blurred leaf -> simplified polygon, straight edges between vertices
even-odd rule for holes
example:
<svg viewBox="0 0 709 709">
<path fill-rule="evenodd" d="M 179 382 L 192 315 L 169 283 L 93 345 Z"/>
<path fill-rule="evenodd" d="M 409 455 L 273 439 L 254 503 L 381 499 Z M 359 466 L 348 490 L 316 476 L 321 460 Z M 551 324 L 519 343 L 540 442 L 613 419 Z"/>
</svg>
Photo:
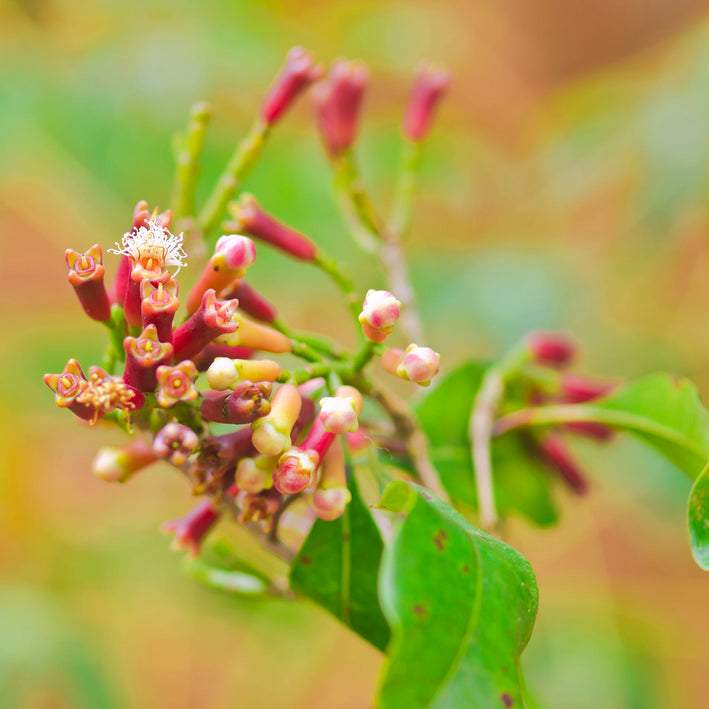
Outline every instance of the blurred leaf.
<svg viewBox="0 0 709 709">
<path fill-rule="evenodd" d="M 384 552 L 379 583 L 381 605 L 392 628 L 392 641 L 380 691 L 380 706 L 384 709 L 403 707 L 523 707 L 519 657 L 530 637 L 537 609 L 538 591 L 535 576 L 527 560 L 514 549 L 476 529 L 452 508 L 415 484 L 396 481 L 389 485 L 378 507 L 406 515 L 397 525 L 394 537 Z"/>
<path fill-rule="evenodd" d="M 377 596 L 377 574 L 383 547 L 381 536 L 369 510 L 361 499 L 354 476 L 348 484 L 353 498 L 342 517 L 333 521 L 316 520 L 293 565 L 290 577 L 291 587 L 297 592 L 310 598 L 379 649 L 384 650 L 389 640 L 389 629 L 379 607 Z"/>
<path fill-rule="evenodd" d="M 468 434 L 468 428 L 473 402 L 488 364 L 480 362 L 470 362 L 447 375 L 417 406 L 416 413 L 430 441 L 432 461 L 438 472 L 445 487 L 453 499 L 477 507 L 477 502 L 473 464 Z M 552 524 L 558 519 L 551 493 L 551 482 L 545 470 L 530 453 L 523 434 L 517 432 L 494 440 L 492 448 L 494 481 L 498 505 L 501 513 L 517 510 L 531 521 L 541 526 Z"/>
<path fill-rule="evenodd" d="M 698 565 L 705 570 L 709 570 L 709 465 L 702 472 L 694 483 L 690 494 L 688 508 L 688 520 L 690 537 L 693 555 Z"/>
</svg>

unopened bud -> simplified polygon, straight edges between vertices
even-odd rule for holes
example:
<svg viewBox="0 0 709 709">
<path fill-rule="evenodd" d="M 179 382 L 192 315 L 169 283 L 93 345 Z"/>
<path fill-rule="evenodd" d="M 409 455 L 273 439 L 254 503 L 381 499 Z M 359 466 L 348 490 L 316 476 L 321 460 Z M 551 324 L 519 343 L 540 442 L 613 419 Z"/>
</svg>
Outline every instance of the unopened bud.
<svg viewBox="0 0 709 709">
<path fill-rule="evenodd" d="M 328 432 L 336 434 L 341 434 L 356 431 L 358 427 L 358 420 L 355 402 L 352 397 L 324 397 L 320 402 L 321 411 L 319 415 L 323 423 L 324 429 Z"/>
<path fill-rule="evenodd" d="M 314 483 L 320 457 L 313 450 L 304 450 L 298 447 L 293 447 L 284 453 L 279 460 L 278 465 L 273 475 L 274 484 L 276 489 L 283 494 L 295 494 L 302 491 Z"/>
<path fill-rule="evenodd" d="M 344 513 L 346 506 L 351 500 L 351 494 L 347 487 L 344 457 L 341 445 L 333 445 L 323 459 L 321 475 L 318 485 L 311 498 L 311 504 L 317 516 L 321 519 L 331 521 L 338 518 Z"/>
<path fill-rule="evenodd" d="M 557 369 L 563 368 L 571 363 L 577 351 L 577 346 L 570 338 L 563 334 L 553 333 L 536 332 L 527 335 L 527 345 L 535 363 Z"/>
<path fill-rule="evenodd" d="M 429 131 L 436 106 L 450 85 L 450 77 L 447 71 L 436 67 L 430 64 L 422 64 L 417 72 L 411 92 L 403 123 L 403 134 L 412 141 L 419 141 L 425 138 Z"/>
<path fill-rule="evenodd" d="M 156 457 L 151 447 L 142 440 L 136 439 L 123 448 L 112 446 L 106 446 L 99 449 L 92 463 L 92 473 L 106 482 L 125 482 L 138 472 L 155 461 Z"/>
<path fill-rule="evenodd" d="M 258 493 L 273 486 L 273 474 L 278 460 L 276 457 L 272 457 L 261 455 L 242 459 L 237 466 L 235 476 L 235 482 L 239 489 L 252 494 Z"/>
<path fill-rule="evenodd" d="M 141 298 L 141 311 L 143 327 L 154 325 L 160 342 L 173 343 L 173 324 L 174 316 L 179 306 L 178 293 L 178 285 L 174 278 L 165 283 L 154 284 L 146 279 L 140 284 Z"/>
<path fill-rule="evenodd" d="M 236 312 L 233 317 L 238 331 L 219 337 L 218 343 L 258 350 L 271 353 L 284 353 L 291 352 L 293 346 L 291 340 L 284 334 L 268 326 L 257 323 L 249 319 L 240 312 Z"/>
<path fill-rule="evenodd" d="M 284 384 L 278 388 L 273 397 L 270 414 L 253 422 L 252 427 L 252 443 L 257 450 L 264 455 L 275 456 L 280 454 L 291 446 L 291 433 L 301 410 L 301 396 L 296 387 L 290 384 Z"/>
<path fill-rule="evenodd" d="M 162 532 L 174 534 L 173 549 L 187 549 L 192 557 L 198 557 L 203 540 L 219 519 L 220 513 L 209 500 L 203 500 L 184 517 L 166 522 L 162 525 Z"/>
<path fill-rule="evenodd" d="M 186 426 L 176 423 L 168 423 L 155 435 L 152 448 L 155 455 L 177 466 L 183 465 L 198 446 L 199 439 L 196 433 Z"/>
<path fill-rule="evenodd" d="M 190 314 L 197 311 L 204 293 L 209 289 L 213 289 L 218 293 L 224 290 L 234 279 L 243 278 L 247 270 L 256 261 L 256 251 L 254 243 L 249 237 L 238 234 L 231 234 L 220 237 L 216 244 L 214 253 L 205 267 L 199 279 L 188 295 L 187 302 L 187 310 Z"/>
<path fill-rule="evenodd" d="M 312 55 L 300 47 L 294 47 L 288 52 L 285 65 L 275 80 L 264 100 L 261 109 L 261 119 L 268 124 L 275 123 L 300 94 L 314 81 L 322 76 L 322 68 L 314 63 Z"/>
<path fill-rule="evenodd" d="M 362 325 L 365 336 L 373 342 L 382 342 L 393 331 L 393 327 L 400 315 L 401 303 L 389 292 L 385 290 L 369 290 L 365 298 L 362 311 L 359 316 L 359 320 Z"/>
<path fill-rule="evenodd" d="M 588 485 L 585 474 L 575 459 L 562 437 L 554 433 L 548 433 L 539 443 L 539 453 L 541 458 L 549 467 L 560 475 L 573 491 L 580 495 L 586 493 L 588 489 Z"/>
<path fill-rule="evenodd" d="M 607 395 L 617 386 L 616 382 L 606 380 L 598 379 L 572 374 L 565 374 L 561 379 L 561 399 L 566 403 L 583 403 Z"/>
<path fill-rule="evenodd" d="M 326 79 L 315 86 L 313 93 L 313 98 L 318 126 L 327 151 L 332 157 L 336 157 L 351 147 L 357 136 L 361 104 L 368 77 L 367 68 L 360 62 L 351 62 L 341 59 L 334 61 Z"/>
<path fill-rule="evenodd" d="M 220 357 L 215 359 L 207 371 L 207 379 L 211 388 L 217 390 L 223 390 L 236 385 L 240 380 L 263 381 L 274 382 L 282 370 L 281 365 L 272 360 L 249 360 Z"/>
<path fill-rule="evenodd" d="M 200 411 L 205 420 L 221 423 L 242 424 L 250 423 L 268 414 L 272 408 L 268 398 L 271 393 L 272 384 L 268 382 L 253 383 L 247 380 L 238 383 L 234 391 L 227 394 L 211 391 L 205 392 Z"/>
<path fill-rule="evenodd" d="M 439 365 L 440 355 L 428 347 L 420 347 L 414 344 L 410 344 L 406 349 L 403 357 L 397 366 L 396 373 L 401 378 L 412 381 L 422 386 L 429 386 L 431 379 L 439 372 Z"/>
<path fill-rule="evenodd" d="M 278 221 L 262 209 L 255 198 L 249 194 L 245 194 L 240 197 L 239 201 L 230 203 L 228 209 L 234 220 L 233 224 L 229 221 L 228 226 L 235 226 L 236 229 L 273 246 L 298 259 L 305 261 L 312 261 L 317 254 L 317 247 L 308 237 L 292 228 Z"/>
<path fill-rule="evenodd" d="M 44 381 L 55 394 L 55 404 L 62 408 L 68 408 L 76 415 L 85 420 L 91 420 L 94 416 L 94 408 L 77 400 L 87 390 L 89 384 L 77 360 L 72 358 L 67 363 L 62 373 L 58 374 L 44 374 Z"/>
</svg>

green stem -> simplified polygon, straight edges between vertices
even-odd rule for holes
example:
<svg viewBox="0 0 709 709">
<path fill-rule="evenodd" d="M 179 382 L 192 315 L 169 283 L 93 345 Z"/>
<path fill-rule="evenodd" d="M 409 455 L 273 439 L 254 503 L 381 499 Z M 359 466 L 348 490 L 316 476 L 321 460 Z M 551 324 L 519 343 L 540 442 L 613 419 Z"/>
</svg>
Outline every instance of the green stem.
<svg viewBox="0 0 709 709">
<path fill-rule="evenodd" d="M 422 152 L 422 142 L 404 139 L 402 147 L 399 170 L 396 183 L 392 210 L 387 225 L 387 231 L 399 240 L 404 237 L 410 225 L 413 202 Z"/>
<path fill-rule="evenodd" d="M 195 191 L 200 159 L 204 147 L 206 128 L 211 116 L 211 107 L 206 103 L 198 103 L 191 108 L 191 119 L 186 133 L 176 136 L 175 145 L 176 173 L 171 202 L 175 211 L 175 216 L 180 219 L 194 215 Z"/>
<path fill-rule="evenodd" d="M 494 422 L 504 395 L 506 385 L 530 360 L 532 354 L 524 341 L 514 347 L 496 363 L 491 366 L 484 375 L 479 391 L 474 400 L 469 426 L 469 438 L 471 446 L 480 514 L 481 528 L 491 530 L 497 525 L 498 519 L 492 475 L 491 441 L 493 434 Z"/>
<path fill-rule="evenodd" d="M 114 304 L 111 309 L 111 319 L 102 323 L 107 329 L 109 336 L 110 342 L 104 357 L 104 368 L 107 372 L 112 373 L 114 368 L 117 363 L 125 361 L 125 350 L 123 346 L 123 341 L 126 335 L 126 325 L 123 308 Z"/>
<path fill-rule="evenodd" d="M 275 320 L 269 325 L 285 335 L 295 342 L 303 343 L 319 354 L 335 360 L 344 360 L 349 358 L 347 352 L 330 340 L 313 333 L 297 332 L 293 331 L 280 320 Z"/>
<path fill-rule="evenodd" d="M 355 290 L 354 284 L 348 273 L 333 259 L 321 250 L 318 250 L 313 263 L 329 276 L 341 291 L 345 299 L 346 303 L 357 323 L 357 327 L 360 331 L 358 318 L 362 300 Z"/>
<path fill-rule="evenodd" d="M 217 227 L 224 214 L 228 203 L 240 184 L 254 166 L 261 154 L 269 133 L 269 125 L 261 121 L 256 121 L 247 135 L 237 147 L 199 216 L 199 223 L 204 234 L 207 235 Z"/>
<path fill-rule="evenodd" d="M 367 341 L 355 356 L 352 361 L 352 368 L 353 372 L 359 372 L 369 363 L 376 353 L 376 346 L 374 342 Z"/>
</svg>

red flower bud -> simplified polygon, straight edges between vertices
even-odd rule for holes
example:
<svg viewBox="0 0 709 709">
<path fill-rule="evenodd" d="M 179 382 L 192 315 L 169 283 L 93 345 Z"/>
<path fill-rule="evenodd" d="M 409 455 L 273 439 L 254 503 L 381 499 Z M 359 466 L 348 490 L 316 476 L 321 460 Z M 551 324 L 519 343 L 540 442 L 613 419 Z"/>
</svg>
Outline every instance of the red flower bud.
<svg viewBox="0 0 709 709">
<path fill-rule="evenodd" d="M 271 409 L 271 405 L 268 399 L 271 393 L 271 382 L 265 382 L 253 383 L 247 380 L 239 383 L 233 392 L 226 394 L 219 392 L 205 392 L 204 398 L 201 405 L 201 413 L 204 420 L 222 423 L 241 424 L 251 423 L 259 418 L 267 415 Z"/>
<path fill-rule="evenodd" d="M 312 261 L 317 253 L 317 247 L 307 236 L 278 221 L 261 209 L 255 198 L 249 194 L 243 194 L 238 202 L 229 203 L 228 209 L 235 222 L 228 222 L 226 226 L 263 241 L 296 258 L 306 261 Z"/>
<path fill-rule="evenodd" d="M 527 335 L 527 344 L 535 363 L 557 369 L 562 368 L 570 364 L 576 353 L 577 347 L 575 343 L 564 334 L 536 332 Z"/>
<path fill-rule="evenodd" d="M 357 136 L 361 104 L 368 77 L 367 68 L 360 62 L 350 62 L 340 59 L 334 62 L 326 79 L 315 86 L 313 96 L 318 126 L 326 148 L 331 157 L 336 157 L 351 147 Z"/>
<path fill-rule="evenodd" d="M 156 370 L 159 365 L 164 364 L 172 360 L 173 348 L 170 343 L 162 343 L 158 340 L 157 331 L 154 325 L 148 325 L 138 338 L 126 337 L 123 342 L 126 353 L 126 363 L 123 378 L 126 383 L 141 391 L 154 391 L 157 386 Z"/>
<path fill-rule="evenodd" d="M 74 290 L 86 314 L 93 319 L 102 322 L 109 320 L 111 316 L 111 305 L 104 284 L 104 268 L 102 264 L 102 249 L 96 244 L 82 254 L 70 249 L 65 250 L 65 259 L 69 270 L 68 279 Z"/>
<path fill-rule="evenodd" d="M 429 131 L 436 106 L 450 85 L 450 77 L 447 71 L 436 68 L 430 64 L 422 64 L 417 72 L 411 92 L 402 127 L 404 135 L 412 141 L 419 141 L 424 139 Z"/>
<path fill-rule="evenodd" d="M 566 403 L 583 403 L 609 394 L 618 384 L 605 380 L 595 379 L 573 374 L 565 374 L 561 379 L 561 400 Z"/>
<path fill-rule="evenodd" d="M 268 124 L 275 123 L 300 94 L 306 89 L 308 85 L 322 76 L 322 68 L 314 64 L 312 55 L 300 47 L 294 47 L 289 52 L 286 58 L 286 64 L 274 82 L 264 100 L 261 109 L 261 119 Z"/>
<path fill-rule="evenodd" d="M 220 238 L 216 244 L 215 251 L 194 287 L 190 292 L 187 299 L 187 310 L 190 314 L 197 310 L 204 292 L 211 288 L 218 292 L 223 291 L 235 278 L 243 278 L 247 269 L 256 261 L 256 251 L 253 241 L 248 237 L 237 234 L 231 234 Z"/>
<path fill-rule="evenodd" d="M 602 423 L 589 421 L 587 422 L 577 421 L 579 422 L 569 422 L 562 424 L 565 429 L 576 434 L 604 442 L 614 438 L 615 434 L 614 429 Z"/>
<path fill-rule="evenodd" d="M 219 519 L 220 513 L 209 500 L 203 500 L 194 508 L 183 517 L 166 522 L 162 526 L 161 531 L 174 534 L 173 548 L 188 550 L 192 557 L 198 557 L 203 540 Z"/>
<path fill-rule="evenodd" d="M 173 339 L 175 360 L 190 359 L 220 335 L 235 332 L 240 325 L 234 320 L 239 301 L 233 300 L 222 302 L 217 302 L 215 291 L 211 289 L 205 292 L 198 310 L 184 323 L 174 331 Z"/>
<path fill-rule="evenodd" d="M 141 312 L 143 328 L 151 325 L 155 326 L 160 342 L 173 343 L 173 324 L 174 316 L 179 306 L 179 301 L 177 297 L 178 283 L 172 278 L 165 284 L 158 282 L 157 286 L 146 279 L 141 284 Z"/>
<path fill-rule="evenodd" d="M 587 492 L 588 484 L 584 473 L 572 455 L 563 438 L 553 433 L 548 433 L 539 443 L 539 455 L 545 464 L 561 476 L 574 492 L 581 495 Z"/>
<path fill-rule="evenodd" d="M 273 322 L 277 316 L 276 308 L 266 299 L 258 293 L 243 279 L 236 279 L 223 291 L 219 295 L 224 299 L 238 299 L 240 310 L 257 320 L 268 323 Z"/>
</svg>

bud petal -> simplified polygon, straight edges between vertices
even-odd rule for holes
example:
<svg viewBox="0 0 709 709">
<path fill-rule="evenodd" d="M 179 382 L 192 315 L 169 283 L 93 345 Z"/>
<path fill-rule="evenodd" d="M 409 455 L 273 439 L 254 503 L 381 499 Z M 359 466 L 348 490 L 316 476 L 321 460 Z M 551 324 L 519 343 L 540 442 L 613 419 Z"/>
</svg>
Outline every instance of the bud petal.
<svg viewBox="0 0 709 709">
<path fill-rule="evenodd" d="M 397 375 L 404 379 L 412 381 L 422 386 L 429 386 L 431 379 L 439 372 L 439 365 L 440 355 L 429 348 L 411 344 L 407 348 L 402 359 L 398 365 L 396 371 Z"/>
<path fill-rule="evenodd" d="M 254 322 L 238 311 L 233 317 L 238 329 L 235 333 L 219 337 L 218 343 L 258 350 L 273 353 L 286 353 L 292 351 L 292 344 L 290 339 L 282 333 L 268 326 Z"/>
<path fill-rule="evenodd" d="M 570 364 L 576 354 L 577 348 L 576 344 L 566 335 L 554 333 L 535 332 L 527 336 L 527 344 L 535 363 L 557 369 L 562 368 Z"/>
<path fill-rule="evenodd" d="M 320 400 L 320 404 L 321 410 L 320 415 L 325 431 L 335 434 L 341 434 L 356 431 L 358 427 L 358 419 L 354 400 L 349 397 L 326 397 Z"/>
<path fill-rule="evenodd" d="M 447 71 L 436 67 L 430 64 L 422 64 L 419 69 L 415 78 L 405 115 L 403 123 L 403 132 L 406 137 L 413 141 L 423 140 L 429 132 L 434 112 L 438 103 L 450 85 L 450 77 Z"/>
<path fill-rule="evenodd" d="M 188 550 L 191 556 L 195 557 L 199 555 L 201 545 L 203 540 L 219 519 L 220 513 L 209 500 L 203 500 L 184 517 L 166 522 L 162 526 L 161 531 L 174 534 L 173 548 Z"/>
<path fill-rule="evenodd" d="M 273 477 L 275 488 L 283 494 L 295 494 L 305 489 L 313 483 L 319 462 L 319 456 L 313 450 L 304 450 L 298 447 L 292 447 L 279 458 L 278 466 L 274 472 Z"/>
<path fill-rule="evenodd" d="M 125 482 L 138 472 L 155 461 L 156 457 L 149 445 L 142 440 L 136 439 L 123 448 L 112 446 L 107 446 L 100 448 L 92 463 L 92 473 L 106 482 Z"/>
<path fill-rule="evenodd" d="M 250 423 L 268 414 L 272 408 L 268 398 L 271 393 L 271 382 L 253 383 L 247 380 L 240 382 L 232 393 L 225 394 L 214 392 L 206 392 L 201 406 L 201 414 L 205 420 L 222 423 L 243 424 Z"/>
<path fill-rule="evenodd" d="M 264 381 L 274 382 L 282 370 L 281 365 L 272 360 L 255 360 L 216 358 L 207 371 L 207 379 L 212 389 L 221 390 L 234 386 L 239 380 Z"/>
<path fill-rule="evenodd" d="M 255 448 L 264 455 L 271 456 L 279 455 L 291 446 L 291 433 L 301 411 L 301 397 L 296 386 L 285 384 L 278 388 L 273 397 L 270 414 L 253 422 L 252 427 L 253 434 L 252 442 Z"/>
</svg>

